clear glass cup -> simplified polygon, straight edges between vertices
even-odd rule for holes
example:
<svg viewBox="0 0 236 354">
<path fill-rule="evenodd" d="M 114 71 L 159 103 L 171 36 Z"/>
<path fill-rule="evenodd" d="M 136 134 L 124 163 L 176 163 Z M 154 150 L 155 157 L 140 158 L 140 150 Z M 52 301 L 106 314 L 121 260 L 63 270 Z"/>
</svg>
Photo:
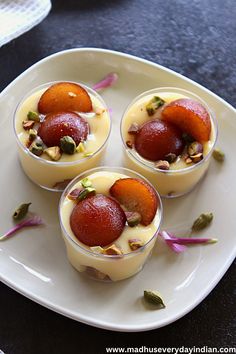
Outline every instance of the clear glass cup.
<svg viewBox="0 0 236 354">
<path fill-rule="evenodd" d="M 23 142 L 23 138 L 22 122 L 26 117 L 29 110 L 33 111 L 37 110 L 37 104 L 40 97 L 45 90 L 53 84 L 60 82 L 60 81 L 43 84 L 33 89 L 21 100 L 16 109 L 14 116 L 14 131 L 21 165 L 26 175 L 35 183 L 41 187 L 50 191 L 61 192 L 70 181 L 81 172 L 99 165 L 103 158 L 107 145 L 111 130 L 111 121 L 110 114 L 105 102 L 97 92 L 81 83 L 76 83 L 86 89 L 91 98 L 93 103 L 95 102 L 105 109 L 106 119 L 103 126 L 100 127 L 96 126 L 96 134 L 100 134 L 98 138 L 101 144 L 97 143 L 96 150 L 92 152 L 89 156 L 77 158 L 75 155 L 68 155 L 68 161 L 53 161 L 40 156 L 39 157 L 30 152 Z"/>
<path fill-rule="evenodd" d="M 203 177 L 207 171 L 212 153 L 217 140 L 218 130 L 217 122 L 213 112 L 203 100 L 195 94 L 183 89 L 172 87 L 161 87 L 152 89 L 141 94 L 134 99 L 125 110 L 121 120 L 120 131 L 123 144 L 123 163 L 125 167 L 135 170 L 147 178 L 154 186 L 158 191 L 162 197 L 171 198 L 181 196 L 191 191 Z M 164 170 L 156 168 L 152 162 L 143 158 L 133 149 L 128 148 L 126 143 L 128 139 L 128 130 L 133 121 L 138 123 L 136 117 L 128 119 L 131 109 L 136 105 L 149 102 L 148 101 L 155 95 L 159 96 L 164 99 L 167 97 L 176 97 L 171 100 L 182 98 L 190 98 L 201 103 L 205 107 L 209 114 L 211 121 L 211 128 L 210 146 L 209 150 L 200 162 L 190 166 L 186 166 L 185 168 Z M 140 122 L 141 125 L 144 122 Z"/>
<path fill-rule="evenodd" d="M 61 197 L 59 205 L 59 216 L 62 235 L 66 246 L 68 259 L 74 268 L 94 279 L 101 281 L 118 281 L 132 276 L 141 270 L 149 257 L 155 244 L 162 220 L 162 203 L 159 194 L 155 191 L 159 206 L 152 223 L 154 231 L 147 243 L 135 251 L 130 251 L 121 256 L 117 255 L 106 255 L 92 252 L 89 248 L 80 243 L 73 234 L 72 231 L 68 225 L 69 215 L 66 215 L 64 207 L 65 207 L 66 197 L 76 186 L 78 182 L 94 173 L 99 172 L 116 173 L 124 175 L 128 177 L 140 179 L 151 185 L 144 177 L 137 173 L 128 169 L 120 167 L 98 167 L 81 174 L 72 181 L 65 189 Z M 144 228 L 144 232 L 147 230 L 148 226 Z"/>
</svg>

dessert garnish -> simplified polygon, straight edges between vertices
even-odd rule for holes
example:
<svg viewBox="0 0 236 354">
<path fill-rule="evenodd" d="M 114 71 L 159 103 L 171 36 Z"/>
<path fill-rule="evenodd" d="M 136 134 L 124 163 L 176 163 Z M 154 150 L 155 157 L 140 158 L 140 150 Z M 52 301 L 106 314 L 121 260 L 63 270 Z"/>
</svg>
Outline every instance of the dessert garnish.
<svg viewBox="0 0 236 354">
<path fill-rule="evenodd" d="M 30 142 L 34 141 L 37 137 L 37 130 L 35 129 L 30 129 L 29 132 L 29 140 Z"/>
<path fill-rule="evenodd" d="M 39 141 L 32 141 L 34 142 L 30 145 L 29 150 L 32 153 L 37 156 L 41 156 L 42 155 L 44 151 L 43 144 Z"/>
<path fill-rule="evenodd" d="M 212 222 L 213 218 L 213 213 L 202 213 L 194 222 L 192 226 L 192 230 L 195 231 L 199 231 L 205 228 L 206 227 Z"/>
<path fill-rule="evenodd" d="M 215 150 L 214 148 L 213 154 L 213 158 L 219 162 L 223 162 L 225 159 L 225 155 L 223 151 L 221 149 L 217 148 Z"/>
<path fill-rule="evenodd" d="M 125 212 L 125 213 L 127 220 L 128 225 L 131 227 L 137 226 L 140 222 L 141 221 L 141 217 L 140 213 L 136 212 L 129 211 Z"/>
<path fill-rule="evenodd" d="M 133 147 L 133 143 L 129 140 L 127 141 L 126 142 L 127 147 L 132 149 Z"/>
<path fill-rule="evenodd" d="M 18 220 L 16 221 L 23 219 L 26 215 L 28 213 L 29 207 L 32 203 L 31 202 L 29 203 L 24 203 L 19 206 L 14 212 L 12 216 L 14 220 Z"/>
<path fill-rule="evenodd" d="M 87 188 L 88 187 L 92 187 L 92 181 L 90 179 L 86 177 L 87 178 L 82 179 L 81 182 L 82 187 Z"/>
<path fill-rule="evenodd" d="M 176 154 L 172 153 L 168 153 L 165 157 L 164 160 L 170 163 L 171 163 L 175 162 L 177 158 Z"/>
<path fill-rule="evenodd" d="M 33 128 L 35 123 L 35 121 L 31 120 L 27 120 L 22 122 L 22 127 L 23 125 L 24 130 L 29 130 Z"/>
<path fill-rule="evenodd" d="M 129 134 L 134 135 L 138 133 L 140 128 L 138 124 L 134 122 L 135 123 L 132 123 L 128 131 Z"/>
<path fill-rule="evenodd" d="M 105 77 L 97 83 L 93 85 L 93 89 L 97 91 L 101 91 L 99 90 L 112 86 L 118 79 L 118 74 L 113 72 L 108 74 Z"/>
<path fill-rule="evenodd" d="M 154 218 L 157 210 L 158 204 L 156 194 L 153 188 L 148 184 L 145 181 L 133 178 L 123 178 L 119 179 L 111 186 L 110 191 L 111 196 L 115 198 L 119 203 L 125 207 L 127 211 L 137 212 L 141 215 L 141 219 L 140 223 L 145 226 L 150 224 Z"/>
<path fill-rule="evenodd" d="M 170 166 L 169 162 L 166 160 L 160 160 L 156 162 L 155 163 L 155 168 L 157 168 L 161 170 L 169 170 Z"/>
<path fill-rule="evenodd" d="M 40 122 L 40 117 L 38 113 L 33 111 L 29 111 L 27 115 L 28 120 L 34 121 L 36 122 Z"/>
<path fill-rule="evenodd" d="M 171 233 L 166 231 L 161 231 L 159 234 L 165 241 L 168 246 L 176 253 L 180 253 L 186 250 L 186 245 L 205 244 L 213 244 L 217 242 L 219 240 L 212 238 L 201 238 L 187 237 L 183 237 L 185 238 L 178 237 Z"/>
<path fill-rule="evenodd" d="M 123 255 L 123 254 L 122 250 L 118 248 L 115 244 L 113 244 L 107 248 L 104 248 L 102 252 L 103 254 L 108 255 L 112 255 L 119 256 Z"/>
<path fill-rule="evenodd" d="M 128 242 L 129 246 L 132 251 L 134 251 L 142 247 L 143 246 L 143 242 L 139 239 L 129 239 Z"/>
<path fill-rule="evenodd" d="M 165 308 L 165 305 L 159 292 L 152 290 L 144 290 L 144 299 L 149 303 L 160 306 L 161 308 Z"/>
<path fill-rule="evenodd" d="M 24 220 L 17 224 L 5 233 L 4 235 L 0 236 L 0 241 L 2 241 L 8 238 L 19 230 L 23 228 L 28 227 L 42 225 L 43 223 L 42 219 L 39 216 L 35 215 L 29 218 Z"/>
<path fill-rule="evenodd" d="M 49 156 L 52 161 L 58 161 L 61 157 L 62 156 L 60 148 L 57 146 L 53 146 L 55 147 L 49 147 L 51 148 L 44 149 L 44 153 L 45 153 Z"/>
<path fill-rule="evenodd" d="M 148 103 L 146 106 L 146 110 L 149 116 L 150 116 L 154 115 L 156 111 L 157 111 L 159 107 L 163 106 L 165 103 L 165 101 L 159 97 L 158 96 L 154 96 Z"/>
<path fill-rule="evenodd" d="M 54 189 L 64 190 L 66 187 L 71 181 L 71 179 L 64 179 L 66 180 L 56 182 L 53 186 Z"/>
<path fill-rule="evenodd" d="M 76 144 L 73 138 L 69 136 L 63 136 L 60 140 L 60 147 L 61 149 L 64 153 L 72 155 L 73 154 L 76 152 Z"/>
</svg>

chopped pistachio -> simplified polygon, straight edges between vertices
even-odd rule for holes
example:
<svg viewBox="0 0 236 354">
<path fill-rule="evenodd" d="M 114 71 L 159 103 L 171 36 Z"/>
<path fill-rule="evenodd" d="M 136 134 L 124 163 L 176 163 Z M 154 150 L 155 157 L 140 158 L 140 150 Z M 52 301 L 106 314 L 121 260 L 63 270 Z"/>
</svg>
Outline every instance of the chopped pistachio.
<svg viewBox="0 0 236 354">
<path fill-rule="evenodd" d="M 69 136 L 65 136 L 60 139 L 60 145 L 61 149 L 64 153 L 69 154 L 71 155 L 75 153 L 76 149 L 76 144 L 74 140 Z"/>
<path fill-rule="evenodd" d="M 45 153 L 49 156 L 51 160 L 56 161 L 58 161 L 61 157 L 62 155 L 59 147 L 57 146 L 52 146 L 54 147 L 50 147 L 44 150 Z"/>
<path fill-rule="evenodd" d="M 146 110 L 149 116 L 151 116 L 155 114 L 156 110 L 160 107 L 165 104 L 165 101 L 159 97 L 158 96 L 154 96 L 148 103 L 146 106 Z"/>
<path fill-rule="evenodd" d="M 130 141 L 126 141 L 126 143 L 127 147 L 132 149 L 133 147 L 133 143 Z"/>
<path fill-rule="evenodd" d="M 84 153 L 85 151 L 85 147 L 84 142 L 80 142 L 76 148 L 76 152 L 80 153 Z"/>
<path fill-rule="evenodd" d="M 192 230 L 194 231 L 198 231 L 203 229 L 209 225 L 212 222 L 213 218 L 213 213 L 202 213 L 194 222 L 192 226 Z"/>
<path fill-rule="evenodd" d="M 217 148 L 215 150 L 214 148 L 213 154 L 213 158 L 219 162 L 223 162 L 225 159 L 225 155 L 223 151 L 221 149 Z"/>
<path fill-rule="evenodd" d="M 88 152 L 84 153 L 83 157 L 88 157 L 93 155 L 93 152 Z"/>
<path fill-rule="evenodd" d="M 125 212 L 126 217 L 128 225 L 131 227 L 133 227 L 139 224 L 141 220 L 141 216 L 140 213 L 136 212 Z"/>
<path fill-rule="evenodd" d="M 165 156 L 165 160 L 169 162 L 170 163 L 176 162 L 175 161 L 177 157 L 176 154 L 172 153 L 170 153 Z"/>
<path fill-rule="evenodd" d="M 102 250 L 104 251 L 101 253 L 108 255 L 117 255 L 121 256 L 123 254 L 121 250 L 114 244 L 109 247 Z"/>
<path fill-rule="evenodd" d="M 130 249 L 133 251 L 134 251 L 142 247 L 143 246 L 143 242 L 139 239 L 129 239 L 128 241 Z"/>
<path fill-rule="evenodd" d="M 12 216 L 14 220 L 20 220 L 25 217 L 28 212 L 29 206 L 33 203 L 25 203 L 23 204 L 22 204 L 14 211 L 13 216 Z"/>
<path fill-rule="evenodd" d="M 155 168 L 157 168 L 163 170 L 169 170 L 169 168 L 170 166 L 168 161 L 164 160 L 160 160 L 155 163 Z"/>
<path fill-rule="evenodd" d="M 34 111 L 29 111 L 27 115 L 28 120 L 31 120 L 35 122 L 40 122 L 40 117 L 38 113 Z"/>
<path fill-rule="evenodd" d="M 186 164 L 190 164 L 194 161 L 189 157 L 188 156 L 185 160 L 185 161 Z"/>
<path fill-rule="evenodd" d="M 68 199 L 75 201 L 77 201 L 79 195 L 83 189 L 84 188 L 76 188 L 70 192 L 67 196 Z"/>
<path fill-rule="evenodd" d="M 28 121 L 23 121 L 22 124 L 24 130 L 28 130 L 32 129 L 35 123 L 35 121 L 31 120 L 26 120 Z"/>
<path fill-rule="evenodd" d="M 195 163 L 196 163 L 200 162 L 203 158 L 203 153 L 199 153 L 195 155 L 191 155 L 191 160 Z"/>
<path fill-rule="evenodd" d="M 165 308 L 165 305 L 162 299 L 160 294 L 156 291 L 150 290 L 144 290 L 144 298 L 147 302 L 155 305 L 159 305 L 160 307 Z"/>
<path fill-rule="evenodd" d="M 91 251 L 95 253 L 99 253 L 99 254 L 103 253 L 103 249 L 104 250 L 101 246 L 92 246 L 94 247 L 90 247 Z"/>
<path fill-rule="evenodd" d="M 30 152 L 37 156 L 38 156 L 42 155 L 43 151 L 44 150 L 42 145 L 34 141 L 30 146 L 29 148 Z"/>
<path fill-rule="evenodd" d="M 37 130 L 33 129 L 30 129 L 29 132 L 29 139 L 31 142 L 36 139 L 37 135 Z"/>
<path fill-rule="evenodd" d="M 82 189 L 77 198 L 78 201 L 82 201 L 83 199 L 87 198 L 87 196 L 91 194 L 95 194 L 96 190 L 95 192 L 95 188 L 90 187 L 86 187 L 88 188 Z"/>
<path fill-rule="evenodd" d="M 134 135 L 138 133 L 140 129 L 139 125 L 138 124 L 134 122 L 135 123 L 132 123 L 128 130 L 128 133 L 132 135 Z"/>
<path fill-rule="evenodd" d="M 90 179 L 86 177 L 87 178 L 82 179 L 81 182 L 82 187 L 87 188 L 87 187 L 91 187 L 92 185 L 92 183 Z"/>
<path fill-rule="evenodd" d="M 203 145 L 200 143 L 196 141 L 193 142 L 188 146 L 187 151 L 190 157 L 191 157 L 198 154 L 203 153 Z"/>
</svg>

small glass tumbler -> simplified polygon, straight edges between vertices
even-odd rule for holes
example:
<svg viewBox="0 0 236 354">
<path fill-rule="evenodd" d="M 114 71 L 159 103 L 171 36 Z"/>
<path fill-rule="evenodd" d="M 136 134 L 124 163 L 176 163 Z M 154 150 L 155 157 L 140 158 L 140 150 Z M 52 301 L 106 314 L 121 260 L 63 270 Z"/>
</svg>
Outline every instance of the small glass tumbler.
<svg viewBox="0 0 236 354">
<path fill-rule="evenodd" d="M 154 189 L 157 198 L 158 208 L 155 216 L 152 222 L 153 226 L 151 236 L 147 242 L 141 247 L 136 250 L 120 255 L 110 255 L 95 253 L 87 246 L 78 241 L 71 230 L 69 222 L 70 215 L 66 206 L 68 202 L 67 196 L 73 189 L 77 188 L 79 182 L 86 177 L 88 177 L 97 172 L 103 172 L 107 174 L 120 174 L 126 178 L 135 178 L 140 179 L 151 185 L 146 179 L 139 174 L 126 168 L 118 167 L 98 167 L 81 174 L 72 181 L 65 189 L 61 197 L 59 207 L 59 216 L 62 234 L 66 246 L 68 259 L 74 268 L 94 279 L 101 281 L 117 281 L 128 278 L 141 271 L 145 263 L 149 257 L 155 244 L 162 220 L 162 204 L 158 192 Z M 144 232 L 149 226 L 143 228 Z M 131 229 L 135 231 L 135 227 Z"/>
</svg>

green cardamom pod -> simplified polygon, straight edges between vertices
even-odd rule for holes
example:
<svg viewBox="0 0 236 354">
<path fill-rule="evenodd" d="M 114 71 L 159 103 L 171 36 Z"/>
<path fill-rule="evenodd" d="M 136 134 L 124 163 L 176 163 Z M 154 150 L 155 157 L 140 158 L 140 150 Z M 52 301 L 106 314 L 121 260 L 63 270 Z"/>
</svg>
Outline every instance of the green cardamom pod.
<svg viewBox="0 0 236 354">
<path fill-rule="evenodd" d="M 156 291 L 150 290 L 144 290 L 144 299 L 149 303 L 153 304 L 158 305 L 163 308 L 165 308 L 165 305 L 162 299 L 160 294 Z"/>
<path fill-rule="evenodd" d="M 29 206 L 33 203 L 25 203 L 23 204 L 22 204 L 14 211 L 13 216 L 12 216 L 14 220 L 20 220 L 24 218 L 28 212 Z"/>
<path fill-rule="evenodd" d="M 192 230 L 194 231 L 198 231 L 203 229 L 209 225 L 213 219 L 213 214 L 211 213 L 202 213 L 194 222 L 192 226 Z"/>
<path fill-rule="evenodd" d="M 213 158 L 219 162 L 223 162 L 225 158 L 225 155 L 221 149 L 217 148 L 213 151 Z"/>
</svg>

